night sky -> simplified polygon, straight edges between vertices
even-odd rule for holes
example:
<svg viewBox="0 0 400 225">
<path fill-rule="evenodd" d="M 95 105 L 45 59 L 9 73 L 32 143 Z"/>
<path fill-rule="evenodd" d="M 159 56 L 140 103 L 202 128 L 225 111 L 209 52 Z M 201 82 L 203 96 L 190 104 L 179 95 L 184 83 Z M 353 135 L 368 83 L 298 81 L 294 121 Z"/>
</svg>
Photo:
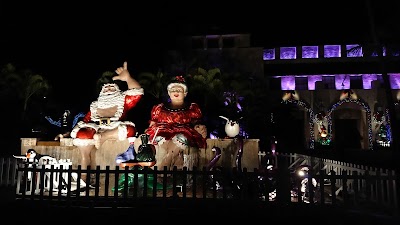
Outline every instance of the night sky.
<svg viewBox="0 0 400 225">
<path fill-rule="evenodd" d="M 251 3 L 242 3 L 236 7 L 234 3 L 227 5 L 219 5 L 214 2 L 189 2 L 185 5 L 175 3 L 137 2 L 126 3 L 106 2 L 86 3 L 69 1 L 53 3 L 8 3 L 3 0 L 0 4 L 0 25 L 1 29 L 0 42 L 0 65 L 11 62 L 19 68 L 27 68 L 44 76 L 55 86 L 60 99 L 68 100 L 78 92 L 87 95 L 87 86 L 92 85 L 103 72 L 108 70 L 112 71 L 126 60 L 133 75 L 143 71 L 156 72 L 162 65 L 162 52 L 173 47 L 174 39 L 180 35 L 219 34 L 217 33 L 252 33 L 252 46 L 262 47 L 305 44 L 350 43 L 354 40 L 364 40 L 370 38 L 367 12 L 364 1 L 338 1 L 315 3 L 306 3 L 302 1 L 286 1 Z M 377 23 L 393 26 L 398 25 L 390 20 L 395 17 L 394 12 L 399 12 L 399 3 L 388 1 L 379 1 L 380 6 L 373 0 Z"/>
</svg>

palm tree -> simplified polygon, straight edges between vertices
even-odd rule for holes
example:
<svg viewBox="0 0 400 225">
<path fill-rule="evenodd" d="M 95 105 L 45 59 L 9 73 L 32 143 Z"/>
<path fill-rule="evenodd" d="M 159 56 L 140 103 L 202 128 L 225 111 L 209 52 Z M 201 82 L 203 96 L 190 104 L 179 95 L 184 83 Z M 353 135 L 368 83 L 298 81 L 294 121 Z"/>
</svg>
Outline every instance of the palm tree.
<svg viewBox="0 0 400 225">
<path fill-rule="evenodd" d="M 46 103 L 46 95 L 50 92 L 51 88 L 48 81 L 42 76 L 38 74 L 34 74 L 29 70 L 19 70 L 13 65 L 10 63 L 5 65 L 1 68 L 0 81 L 0 100 L 3 108 L 0 112 L 0 117 L 4 118 L 3 123 L 5 127 L 10 127 L 10 131 L 6 135 L 2 134 L 1 138 L 4 138 L 4 142 L 13 148 L 17 147 L 19 142 L 18 138 L 25 135 L 32 135 L 31 130 L 32 129 L 40 128 L 42 114 Z M 36 130 L 41 132 L 44 130 Z"/>
<path fill-rule="evenodd" d="M 29 75 L 27 79 L 26 78 L 26 83 L 24 84 L 25 88 L 24 99 L 24 109 L 23 107 L 24 112 L 26 112 L 28 104 L 32 97 L 36 95 L 36 96 L 45 97 L 46 93 L 49 91 L 50 87 L 49 83 L 40 75 L 36 74 L 34 75 Z"/>
<path fill-rule="evenodd" d="M 156 100 L 161 101 L 168 81 L 169 77 L 159 70 L 156 75 L 155 74 L 148 72 L 143 72 L 138 75 L 138 81 L 140 84 L 144 89 L 146 93 L 148 93 L 153 96 Z"/>
<path fill-rule="evenodd" d="M 223 106 L 223 93 L 224 87 L 223 83 L 221 79 L 221 72 L 219 68 L 214 68 L 207 70 L 203 68 L 199 67 L 189 72 L 189 74 L 185 77 L 189 87 L 189 93 L 187 97 L 189 101 L 198 103 L 202 109 L 204 121 L 209 131 L 215 130 L 216 124 L 215 117 L 216 119 L 220 115 L 220 110 Z"/>
<path fill-rule="evenodd" d="M 388 102 L 389 116 L 391 122 L 392 136 L 393 134 L 392 143 L 392 150 L 393 158 L 394 162 L 397 162 L 400 156 L 399 150 L 399 145 L 400 137 L 396 115 L 396 111 L 389 79 L 385 62 L 385 57 L 383 57 L 383 49 L 378 46 L 382 46 L 382 41 L 381 37 L 378 33 L 376 27 L 375 18 L 372 6 L 370 0 L 367 0 L 366 4 L 367 4 L 368 15 L 369 19 L 370 30 L 372 38 L 374 45 L 379 47 L 378 50 L 378 54 L 379 60 L 381 64 L 382 74 L 386 96 Z M 400 201 L 400 188 L 398 185 L 396 189 L 397 195 L 397 201 Z M 400 182 L 400 174 L 398 168 L 396 171 L 396 182 Z M 391 36 L 396 36 L 395 34 Z M 396 26 L 396 30 L 398 30 Z"/>
<path fill-rule="evenodd" d="M 22 106 L 22 118 L 24 119 L 28 110 L 29 106 L 35 104 L 30 104 L 36 100 L 41 100 L 46 97 L 46 94 L 50 91 L 51 87 L 49 83 L 43 76 L 38 74 L 34 74 L 29 70 L 25 70 L 17 71 L 14 65 L 10 64 L 6 64 L 1 71 L 0 84 L 0 88 L 1 90 L 0 95 L 2 98 L 7 97 L 14 96 L 18 101 L 23 103 Z"/>
<path fill-rule="evenodd" d="M 168 80 L 169 82 L 169 77 L 167 76 L 159 70 L 156 74 L 149 72 L 143 72 L 138 74 L 137 79 L 140 85 L 141 85 L 145 92 L 149 94 L 158 100 L 161 100 L 162 97 L 166 87 Z M 103 84 L 108 83 L 112 81 L 112 77 L 115 76 L 115 73 L 110 71 L 106 71 L 104 72 L 103 72 L 101 77 L 96 81 L 97 93 L 100 92 Z"/>
<path fill-rule="evenodd" d="M 260 124 L 266 124 L 267 114 L 268 116 L 267 107 L 260 107 L 260 105 L 267 104 L 266 79 L 262 77 L 260 78 L 245 76 L 239 73 L 222 73 L 219 68 L 215 68 L 208 70 L 202 68 L 198 68 L 189 75 L 187 79 L 190 83 L 190 89 L 189 93 L 195 102 L 199 102 L 202 107 L 205 116 L 207 127 L 210 131 L 214 131 L 222 132 L 224 127 L 225 121 L 220 119 L 219 116 L 224 116 L 230 119 L 238 121 L 244 129 L 242 135 L 252 135 L 256 138 L 265 133 L 265 126 L 260 127 Z"/>
<path fill-rule="evenodd" d="M 359 54 L 361 51 L 364 57 L 371 57 L 375 56 L 379 63 L 383 80 L 383 82 L 389 113 L 391 123 L 392 135 L 392 149 L 398 149 L 398 143 L 400 140 L 398 127 L 395 108 L 395 102 L 393 97 L 391 88 L 390 81 L 387 69 L 387 59 L 394 53 L 400 51 L 399 36 L 398 29 L 393 27 L 392 30 L 389 26 L 392 24 L 382 24 L 379 26 L 375 19 L 375 13 L 371 4 L 370 0 L 366 1 L 367 14 L 369 21 L 368 21 L 370 32 L 370 37 L 366 43 L 363 43 L 348 50 L 350 52 Z M 393 20 L 386 20 L 391 23 Z"/>
<path fill-rule="evenodd" d="M 366 3 L 369 20 L 370 29 L 370 33 L 372 38 L 372 46 L 366 47 L 366 49 L 372 49 L 377 52 L 377 55 L 381 66 L 383 82 L 384 82 L 384 87 L 387 99 L 390 121 L 391 121 L 392 135 L 393 133 L 392 145 L 393 149 L 398 151 L 399 134 L 397 124 L 396 114 L 395 107 L 395 102 L 393 97 L 386 65 L 386 57 L 384 57 L 383 47 L 386 47 L 387 52 L 391 53 L 390 52 L 398 47 L 398 43 L 393 42 L 391 41 L 396 40 L 395 35 L 390 33 L 390 30 L 384 30 L 384 27 L 380 27 L 381 32 L 377 32 L 375 17 L 370 0 L 367 0 Z"/>
<path fill-rule="evenodd" d="M 207 111 L 210 112 L 210 110 L 216 103 L 220 102 L 223 91 L 223 83 L 220 78 L 221 72 L 219 68 L 215 68 L 208 70 L 199 67 L 186 76 L 186 80 L 190 88 L 189 93 L 189 99 L 198 103 Z"/>
<path fill-rule="evenodd" d="M 264 77 L 248 76 L 238 73 L 229 74 L 224 72 L 222 79 L 225 86 L 224 88 L 225 92 L 230 95 L 230 101 L 225 110 L 225 114 L 235 120 L 240 122 L 244 132 L 246 132 L 242 134 L 254 138 L 260 138 L 260 136 L 265 135 L 268 116 L 268 106 L 260 107 L 268 104 L 267 81 Z"/>
</svg>

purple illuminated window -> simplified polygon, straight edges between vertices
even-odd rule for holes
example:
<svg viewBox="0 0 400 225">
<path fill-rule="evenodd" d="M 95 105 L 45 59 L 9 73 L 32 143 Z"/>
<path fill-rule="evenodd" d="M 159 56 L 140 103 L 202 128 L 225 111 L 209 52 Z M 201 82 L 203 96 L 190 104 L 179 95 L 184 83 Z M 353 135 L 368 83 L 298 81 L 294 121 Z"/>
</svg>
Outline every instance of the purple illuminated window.
<svg viewBox="0 0 400 225">
<path fill-rule="evenodd" d="M 275 58 L 275 49 L 264 49 L 263 52 L 263 60 L 274 60 Z"/>
<path fill-rule="evenodd" d="M 295 76 L 284 76 L 282 77 L 281 78 L 281 90 L 295 90 Z"/>
<path fill-rule="evenodd" d="M 400 74 L 398 73 L 396 74 L 389 74 L 389 78 L 391 87 L 391 89 L 400 89 Z"/>
<path fill-rule="evenodd" d="M 337 74 L 339 75 L 335 75 L 335 88 L 338 90 L 350 89 L 350 76 L 346 74 Z"/>
<path fill-rule="evenodd" d="M 341 57 L 341 46 L 339 45 L 324 45 L 324 58 L 330 58 L 337 57 Z"/>
<path fill-rule="evenodd" d="M 362 82 L 362 89 L 372 89 L 372 82 L 376 81 L 377 82 L 382 83 L 382 74 L 336 74 L 334 75 L 307 75 L 308 83 L 308 90 L 315 90 L 316 82 L 320 81 L 324 84 L 326 89 L 335 89 L 340 90 L 347 89 L 351 89 L 351 80 L 355 80 L 354 76 L 358 77 L 361 76 Z M 299 78 L 305 78 L 305 75 L 299 76 L 291 75 L 293 76 L 287 75 L 289 76 L 278 76 L 273 78 L 280 78 L 281 90 L 296 90 L 296 77 L 299 82 Z M 390 73 L 389 77 L 391 89 L 400 89 L 400 73 Z M 301 89 L 301 85 L 300 83 L 298 89 Z"/>
<path fill-rule="evenodd" d="M 367 56 L 363 50 L 362 46 L 358 44 L 351 44 L 345 45 L 346 51 L 342 54 L 348 57 L 362 57 Z M 323 58 L 339 58 L 342 56 L 341 49 L 342 51 L 341 45 L 324 45 L 324 49 Z M 301 46 L 301 50 L 302 58 L 317 58 L 321 57 L 318 50 L 319 46 Z M 297 59 L 296 51 L 297 51 L 296 47 L 281 47 L 280 52 L 279 59 Z M 273 60 L 278 59 L 275 49 L 263 49 L 263 60 Z M 400 51 L 393 49 L 388 53 L 386 47 L 383 47 L 383 57 L 390 53 L 390 56 L 400 56 Z M 376 50 L 375 52 L 371 53 L 371 56 L 377 56 L 378 54 Z"/>
<path fill-rule="evenodd" d="M 302 58 L 318 58 L 318 46 L 302 46 Z"/>
<path fill-rule="evenodd" d="M 280 50 L 280 59 L 296 59 L 296 47 L 281 47 Z"/>
<path fill-rule="evenodd" d="M 361 57 L 363 56 L 362 47 L 356 44 L 354 45 L 346 45 L 347 55 L 347 57 Z"/>
<path fill-rule="evenodd" d="M 372 81 L 378 80 L 377 79 L 377 75 L 375 74 L 364 74 L 362 75 L 363 85 L 363 89 L 371 89 L 372 87 Z"/>
<path fill-rule="evenodd" d="M 308 89 L 311 90 L 315 90 L 315 83 L 318 81 L 322 81 L 322 76 L 318 75 L 312 75 L 308 76 Z"/>
</svg>

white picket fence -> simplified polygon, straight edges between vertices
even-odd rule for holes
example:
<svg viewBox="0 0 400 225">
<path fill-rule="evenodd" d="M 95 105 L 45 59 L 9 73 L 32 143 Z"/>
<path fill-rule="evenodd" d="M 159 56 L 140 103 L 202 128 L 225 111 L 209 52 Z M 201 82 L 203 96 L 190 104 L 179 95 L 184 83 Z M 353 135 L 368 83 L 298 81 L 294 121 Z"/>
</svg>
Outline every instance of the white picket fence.
<svg viewBox="0 0 400 225">
<path fill-rule="evenodd" d="M 397 175 L 393 170 L 375 168 L 308 156 L 299 154 L 281 154 L 271 155 L 260 153 L 259 158 L 261 163 L 267 156 L 278 168 L 284 166 L 278 164 L 277 157 L 282 157 L 287 170 L 291 171 L 300 165 L 310 165 L 313 169 L 312 176 L 317 179 L 320 185 L 318 191 L 320 198 L 318 204 L 335 204 L 354 207 L 374 207 L 389 210 L 395 214 L 399 214 L 399 207 Z M 11 186 L 16 188 L 16 198 L 30 196 L 30 198 L 43 197 L 44 192 L 54 192 L 60 195 L 67 196 L 78 187 L 85 186 L 85 182 L 80 178 L 82 174 L 88 172 L 80 168 L 72 169 L 69 160 L 63 160 L 41 165 L 34 168 L 27 166 L 18 166 L 17 160 L 10 158 L 0 158 L 0 186 Z M 90 173 L 104 178 L 105 191 L 117 185 L 118 177 L 134 173 L 130 170 L 117 168 L 109 168 L 105 169 L 93 168 Z M 140 171 L 135 173 L 144 176 L 166 174 L 172 178 L 189 176 L 208 177 L 219 175 L 212 171 L 205 171 L 204 169 L 196 171 L 170 171 L 160 170 Z M 260 175 L 262 164 L 259 171 L 249 172 L 243 167 L 242 179 L 248 181 L 243 183 L 242 190 L 249 190 L 252 186 L 252 179 Z M 211 190 L 207 187 L 202 190 L 192 190 L 191 196 L 197 196 L 199 192 L 203 194 L 201 198 L 225 198 L 226 193 L 218 194 L 216 189 Z M 115 193 L 110 193 L 106 191 L 102 193 L 96 188 L 94 198 L 113 197 L 113 201 L 119 201 L 121 196 Z M 186 186 L 180 186 L 180 195 L 186 196 Z M 160 197 L 169 198 L 165 186 Z M 253 198 L 257 201 L 265 201 L 265 198 Z M 160 196 L 155 191 L 153 197 Z M 246 193 L 239 195 L 246 198 Z M 287 179 L 282 177 L 276 177 L 276 179 Z M 127 189 L 122 192 L 128 194 Z M 174 188 L 173 195 L 177 193 Z"/>
<path fill-rule="evenodd" d="M 315 176 L 321 178 L 321 171 L 324 172 L 323 182 L 327 185 L 332 186 L 330 194 L 334 195 L 339 199 L 343 199 L 344 194 L 348 201 L 352 201 L 355 204 L 367 203 L 379 206 L 399 212 L 400 211 L 399 200 L 399 190 L 400 186 L 396 183 L 397 176 L 400 176 L 393 170 L 373 167 L 369 166 L 343 162 L 335 160 L 319 158 L 295 153 L 282 153 L 287 158 L 287 162 L 289 169 L 294 169 L 298 166 L 303 165 L 310 165 L 314 170 Z M 272 154 L 259 153 L 260 162 L 263 157 L 275 158 Z"/>
</svg>

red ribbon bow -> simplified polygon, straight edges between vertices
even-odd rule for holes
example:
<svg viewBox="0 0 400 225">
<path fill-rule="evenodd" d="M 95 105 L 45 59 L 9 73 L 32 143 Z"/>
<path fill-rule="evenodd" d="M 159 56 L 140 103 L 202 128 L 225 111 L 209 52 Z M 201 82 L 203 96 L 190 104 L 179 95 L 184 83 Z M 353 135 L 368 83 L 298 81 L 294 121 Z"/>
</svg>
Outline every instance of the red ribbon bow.
<svg viewBox="0 0 400 225">
<path fill-rule="evenodd" d="M 185 81 L 184 77 L 182 76 L 176 76 L 176 79 L 175 77 L 176 81 L 184 83 Z"/>
</svg>

